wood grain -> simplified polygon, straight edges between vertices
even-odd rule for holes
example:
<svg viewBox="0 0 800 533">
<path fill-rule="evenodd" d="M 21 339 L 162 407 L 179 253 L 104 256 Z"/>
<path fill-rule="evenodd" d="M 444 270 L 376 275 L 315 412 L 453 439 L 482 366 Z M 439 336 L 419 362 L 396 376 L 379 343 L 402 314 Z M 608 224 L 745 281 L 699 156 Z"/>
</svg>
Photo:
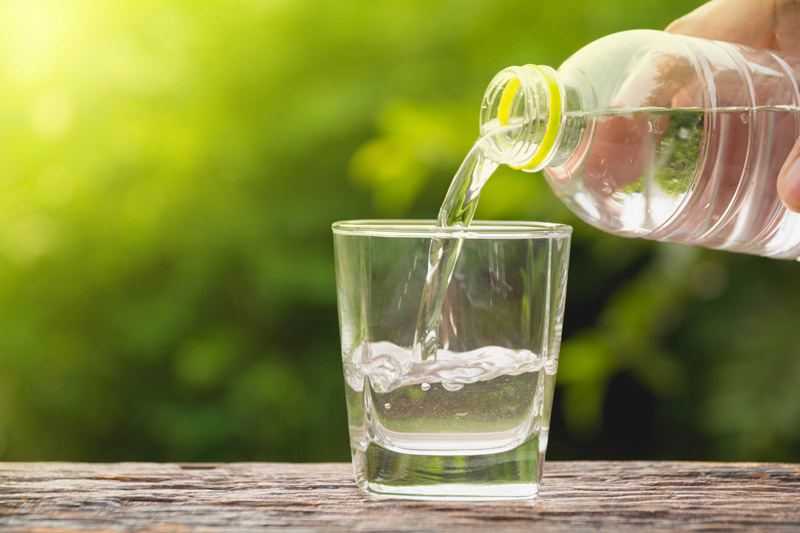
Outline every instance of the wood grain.
<svg viewBox="0 0 800 533">
<path fill-rule="evenodd" d="M 5 531 L 66 532 L 87 531 L 183 532 L 188 531 L 261 531 L 272 528 L 299 531 L 435 531 L 446 529 L 461 531 L 509 530 L 562 531 L 670 529 L 719 531 L 737 529 L 773 531 L 800 530 L 800 465 L 776 464 L 662 462 L 551 462 L 546 465 L 545 479 L 539 499 L 532 502 L 451 503 L 369 500 L 356 491 L 348 464 L 146 464 L 0 463 L 0 526 Z"/>
</svg>

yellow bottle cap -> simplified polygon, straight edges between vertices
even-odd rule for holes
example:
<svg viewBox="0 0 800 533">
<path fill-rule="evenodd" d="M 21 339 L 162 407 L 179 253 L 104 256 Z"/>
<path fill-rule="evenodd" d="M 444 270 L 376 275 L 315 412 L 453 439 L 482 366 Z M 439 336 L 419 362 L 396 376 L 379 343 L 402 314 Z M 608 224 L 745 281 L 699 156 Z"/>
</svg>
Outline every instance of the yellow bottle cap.
<svg viewBox="0 0 800 533">
<path fill-rule="evenodd" d="M 528 170 L 536 168 L 542 163 L 551 150 L 556 140 L 560 126 L 562 115 L 562 98 L 558 84 L 550 69 L 535 65 L 527 65 L 537 71 L 544 79 L 548 102 L 549 114 L 543 137 L 530 161 L 524 165 L 512 167 L 516 169 Z M 498 121 L 501 126 L 507 126 L 510 120 L 514 99 L 521 87 L 521 81 L 517 78 L 513 78 L 505 86 L 501 95 L 497 113 Z"/>
</svg>

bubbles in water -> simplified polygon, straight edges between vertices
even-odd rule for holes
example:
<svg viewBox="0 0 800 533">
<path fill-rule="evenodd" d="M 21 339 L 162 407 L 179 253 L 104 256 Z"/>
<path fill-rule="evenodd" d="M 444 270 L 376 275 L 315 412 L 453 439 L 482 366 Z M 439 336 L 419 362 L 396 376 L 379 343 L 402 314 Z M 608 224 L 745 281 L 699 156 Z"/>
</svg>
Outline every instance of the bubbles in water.
<svg viewBox="0 0 800 533">
<path fill-rule="evenodd" d="M 545 358 L 527 350 L 516 350 L 494 346 L 487 346 L 464 352 L 456 352 L 443 349 L 439 350 L 435 361 L 421 361 L 414 349 L 395 345 L 389 342 L 379 341 L 358 346 L 343 358 L 345 380 L 353 390 L 362 391 L 367 383 L 373 391 L 383 394 L 407 386 L 420 387 L 423 391 L 430 390 L 434 383 L 441 383 L 444 390 L 459 389 L 468 384 L 489 381 L 503 375 L 516 375 L 540 370 L 545 363 Z M 370 356 L 364 357 L 365 352 Z"/>
<path fill-rule="evenodd" d="M 387 402 L 383 406 L 385 410 L 390 410 L 391 408 L 391 403 Z"/>
</svg>

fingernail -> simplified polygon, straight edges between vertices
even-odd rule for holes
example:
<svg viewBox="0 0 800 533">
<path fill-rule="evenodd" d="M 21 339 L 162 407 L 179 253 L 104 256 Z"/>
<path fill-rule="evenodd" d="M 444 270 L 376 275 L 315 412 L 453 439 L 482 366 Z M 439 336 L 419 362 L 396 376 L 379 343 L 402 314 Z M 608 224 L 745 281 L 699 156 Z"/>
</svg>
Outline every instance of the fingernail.
<svg viewBox="0 0 800 533">
<path fill-rule="evenodd" d="M 778 191 L 782 201 L 788 208 L 796 212 L 800 212 L 800 158 L 794 158 L 789 165 L 782 170 L 778 183 Z"/>
</svg>

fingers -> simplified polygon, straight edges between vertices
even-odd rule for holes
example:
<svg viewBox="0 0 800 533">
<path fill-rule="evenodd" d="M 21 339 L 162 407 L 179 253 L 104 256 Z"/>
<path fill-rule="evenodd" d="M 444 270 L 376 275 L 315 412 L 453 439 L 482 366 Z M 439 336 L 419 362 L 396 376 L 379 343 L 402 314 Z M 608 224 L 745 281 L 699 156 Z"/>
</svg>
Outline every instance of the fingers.
<svg viewBox="0 0 800 533">
<path fill-rule="evenodd" d="M 605 117 L 598 120 L 593 141 L 585 159 L 586 169 L 585 186 L 598 196 L 609 196 L 635 182 L 645 173 L 647 163 L 651 160 L 654 143 L 650 138 L 652 134 L 648 131 L 649 122 L 644 115 L 631 114 Z"/>
<path fill-rule="evenodd" d="M 756 48 L 772 48 L 788 54 L 800 54 L 800 0 L 712 0 L 694 11 L 670 24 L 666 31 L 710 39 L 739 43 Z M 777 186 L 779 196 L 789 210 L 800 212 L 800 141 L 797 141 L 778 175 Z M 756 90 L 768 92 L 774 88 L 765 83 L 764 87 L 757 86 Z M 726 91 L 721 91 L 724 97 Z"/>
<path fill-rule="evenodd" d="M 693 36 L 738 43 L 757 48 L 770 48 L 793 54 L 800 54 L 800 0 L 712 0 L 686 15 L 674 21 L 667 27 L 666 31 Z"/>
<path fill-rule="evenodd" d="M 800 0 L 774 0 L 775 4 L 775 20 L 774 24 L 775 46 L 779 50 L 795 54 L 800 53 L 800 16 Z"/>
<path fill-rule="evenodd" d="M 716 40 L 734 42 L 758 48 L 775 48 L 776 1 L 781 4 L 780 0 L 712 0 L 673 22 L 665 30 L 669 32 Z M 798 3 L 784 1 L 785 6 Z"/>
<path fill-rule="evenodd" d="M 778 180 L 778 193 L 781 199 L 788 209 L 796 212 L 800 212 L 800 141 L 798 141 L 787 158 L 781 170 Z"/>
</svg>

